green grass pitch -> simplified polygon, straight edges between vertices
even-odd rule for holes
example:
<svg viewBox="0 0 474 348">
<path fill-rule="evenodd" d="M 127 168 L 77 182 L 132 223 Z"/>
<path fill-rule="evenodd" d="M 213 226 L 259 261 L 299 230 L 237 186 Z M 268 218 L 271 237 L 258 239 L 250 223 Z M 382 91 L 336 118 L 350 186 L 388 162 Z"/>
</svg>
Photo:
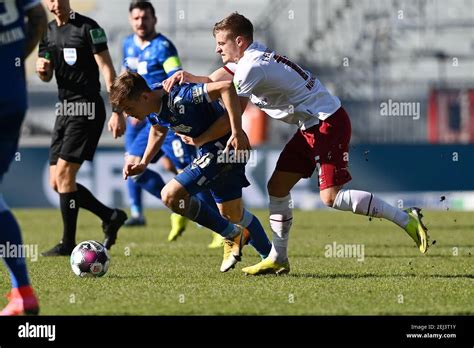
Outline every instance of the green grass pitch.
<svg viewBox="0 0 474 348">
<path fill-rule="evenodd" d="M 242 260 L 235 269 L 223 274 L 219 272 L 222 249 L 207 249 L 212 233 L 190 222 L 187 230 L 177 242 L 170 243 L 166 241 L 169 225 L 169 213 L 165 211 L 147 211 L 148 226 L 144 228 L 121 229 L 116 246 L 112 247 L 110 271 L 101 279 L 79 278 L 73 274 L 67 257 L 55 258 L 39 257 L 36 262 L 28 261 L 30 275 L 41 302 L 41 314 L 48 315 L 305 315 L 401 315 L 418 314 L 451 315 L 474 314 L 474 213 L 456 212 L 424 212 L 432 241 L 436 241 L 425 255 L 420 254 L 411 239 L 398 227 L 386 221 L 374 220 L 348 213 L 323 211 L 305 212 L 295 211 L 289 246 L 291 273 L 283 276 L 266 275 L 257 277 L 245 276 L 240 268 L 258 262 L 259 258 L 253 248 L 245 246 Z M 52 247 L 60 237 L 62 229 L 59 210 L 14 210 L 22 228 L 25 244 L 37 245 L 40 252 Z M 81 210 L 78 222 L 77 242 L 89 239 L 103 241 L 103 236 L 98 219 L 86 211 Z M 365 252 L 363 263 L 354 258 L 325 257 L 325 245 L 339 244 L 362 244 Z M 1 267 L 0 293 L 8 292 L 10 283 L 6 269 Z M 255 211 L 264 226 L 268 226 L 266 210 Z M 0 300 L 1 307 L 7 300 Z"/>
</svg>

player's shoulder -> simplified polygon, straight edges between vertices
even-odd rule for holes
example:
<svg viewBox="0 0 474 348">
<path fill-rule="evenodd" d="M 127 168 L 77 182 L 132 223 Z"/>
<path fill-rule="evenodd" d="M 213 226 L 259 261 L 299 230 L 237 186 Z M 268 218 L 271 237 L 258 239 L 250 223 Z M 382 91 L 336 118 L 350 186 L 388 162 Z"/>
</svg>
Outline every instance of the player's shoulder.
<svg viewBox="0 0 474 348">
<path fill-rule="evenodd" d="M 181 105 L 200 104 L 206 101 L 206 95 L 205 84 L 201 83 L 185 83 L 173 86 L 169 94 L 170 101 L 175 108 Z"/>
<path fill-rule="evenodd" d="M 134 34 L 131 34 L 127 36 L 123 39 L 123 46 L 126 47 L 131 47 L 135 45 L 134 38 Z"/>
<path fill-rule="evenodd" d="M 253 42 L 247 49 L 242 57 L 234 67 L 234 75 L 241 75 L 245 76 L 250 74 L 259 72 L 260 68 L 268 62 L 265 59 L 265 55 L 269 52 L 268 48 L 262 44 L 258 42 Z"/>
<path fill-rule="evenodd" d="M 71 12 L 71 19 L 77 24 L 75 25 L 81 26 L 86 28 L 100 28 L 100 25 L 93 19 L 77 12 L 73 12 L 72 14 Z"/>
<path fill-rule="evenodd" d="M 159 33 L 151 40 L 151 44 L 156 48 L 160 50 L 166 51 L 169 50 L 173 50 L 176 48 L 175 47 L 171 40 L 161 33 Z"/>
</svg>

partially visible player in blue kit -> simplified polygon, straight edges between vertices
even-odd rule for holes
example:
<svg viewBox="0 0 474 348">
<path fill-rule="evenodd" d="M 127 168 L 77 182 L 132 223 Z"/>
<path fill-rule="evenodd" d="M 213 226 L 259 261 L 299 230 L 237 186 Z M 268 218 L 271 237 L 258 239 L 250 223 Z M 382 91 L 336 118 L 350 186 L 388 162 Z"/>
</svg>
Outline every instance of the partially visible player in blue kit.
<svg viewBox="0 0 474 348">
<path fill-rule="evenodd" d="M 27 56 L 33 51 L 46 28 L 47 17 L 40 0 L 3 0 L 0 9 L 0 62 L 2 69 L 2 83 L 0 87 L 0 245 L 4 251 L 0 255 L 9 271 L 12 284 L 12 288 L 7 297 L 9 301 L 8 305 L 0 312 L 0 316 L 12 316 L 28 314 L 39 314 L 39 304 L 30 282 L 23 250 L 23 244 L 20 228 L 15 218 L 1 195 L 1 186 L 4 175 L 7 171 L 17 152 L 21 126 L 27 110 L 27 94 L 24 64 Z M 8 250 L 14 251 L 15 255 L 11 255 Z M 25 26 L 25 16 L 29 20 Z"/>
<path fill-rule="evenodd" d="M 248 241 L 264 259 L 270 251 L 271 245 L 265 232 L 258 219 L 243 207 L 242 188 L 250 185 L 245 175 L 246 161 L 238 161 L 241 157 L 227 156 L 224 150 L 231 140 L 229 114 L 235 120 L 241 119 L 233 116 L 241 113 L 237 95 L 233 84 L 229 81 L 204 84 L 191 84 L 175 85 L 168 95 L 160 85 L 149 87 L 145 80 L 137 73 L 125 72 L 116 79 L 110 92 L 111 104 L 123 109 L 127 114 L 141 120 L 147 119 L 152 125 L 146 150 L 140 162 L 124 165 L 124 178 L 144 174 L 148 165 L 161 148 L 169 128 L 193 139 L 201 139 L 198 157 L 161 190 L 162 201 L 172 210 L 220 234 L 227 241 L 220 270 L 225 272 L 234 267 L 240 259 L 242 248 Z M 219 209 L 220 213 L 198 198 L 197 193 L 210 190 Z M 209 139 L 201 140 L 205 134 L 212 135 Z M 244 153 L 249 154 L 247 146 Z M 224 103 L 225 109 L 219 100 Z"/>
<path fill-rule="evenodd" d="M 147 82 L 149 86 L 163 81 L 181 68 L 181 63 L 176 49 L 172 42 L 162 34 L 158 34 L 155 29 L 157 21 L 153 5 L 145 1 L 131 3 L 129 9 L 129 20 L 134 33 L 126 38 L 123 43 L 123 70 L 139 73 Z M 143 213 L 141 192 L 142 188 L 159 198 L 161 189 L 165 184 L 160 175 L 154 171 L 148 170 L 135 180 L 128 180 L 127 184 L 131 205 L 131 217 L 125 224 L 129 226 L 142 226 L 146 223 Z M 164 155 L 172 162 L 172 173 L 176 174 L 187 166 L 196 156 L 196 147 L 185 144 L 174 132 L 170 130 L 159 154 L 153 159 L 153 163 Z M 126 154 L 128 163 L 138 163 L 143 155 L 147 144 L 150 127 L 149 122 L 141 122 L 132 118 L 128 118 L 125 139 Z M 186 225 L 187 219 L 179 214 L 171 213 L 171 230 L 168 236 L 168 241 L 174 241 L 183 233 Z M 200 199 L 215 205 L 210 193 L 206 191 L 200 194 Z M 221 246 L 221 238 L 214 238 L 214 242 L 209 246 Z"/>
</svg>

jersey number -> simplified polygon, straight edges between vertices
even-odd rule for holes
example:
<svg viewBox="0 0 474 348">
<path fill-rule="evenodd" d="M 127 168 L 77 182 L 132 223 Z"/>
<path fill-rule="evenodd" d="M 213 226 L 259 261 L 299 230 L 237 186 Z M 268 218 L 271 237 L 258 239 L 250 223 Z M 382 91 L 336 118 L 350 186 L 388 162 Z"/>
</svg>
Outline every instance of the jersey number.
<svg viewBox="0 0 474 348">
<path fill-rule="evenodd" d="M 15 22 L 19 17 L 18 9 L 17 9 L 15 0 L 0 0 L 0 3 L 3 3 L 5 10 L 5 12 L 1 13 L 0 16 L 0 24 L 4 26 L 6 26 Z"/>
<path fill-rule="evenodd" d="M 307 82 L 305 87 L 310 90 L 314 87 L 315 79 L 314 77 L 308 75 L 298 64 L 294 63 L 287 58 L 288 57 L 281 56 L 275 53 L 273 58 L 277 63 L 281 63 L 288 67 L 292 69 L 301 77 Z"/>
<path fill-rule="evenodd" d="M 179 158 L 183 157 L 184 153 L 184 148 L 183 150 L 182 142 L 179 140 L 177 139 L 172 141 L 172 147 L 175 157 Z"/>
</svg>

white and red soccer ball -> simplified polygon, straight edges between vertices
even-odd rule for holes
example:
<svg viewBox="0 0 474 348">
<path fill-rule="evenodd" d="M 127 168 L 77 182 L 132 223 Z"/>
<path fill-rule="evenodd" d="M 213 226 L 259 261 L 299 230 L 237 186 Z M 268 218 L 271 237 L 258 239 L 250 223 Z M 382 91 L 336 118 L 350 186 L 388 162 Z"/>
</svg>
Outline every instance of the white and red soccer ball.
<svg viewBox="0 0 474 348">
<path fill-rule="evenodd" d="M 110 261 L 110 257 L 105 247 L 101 243 L 90 240 L 79 243 L 74 249 L 71 254 L 70 259 L 71 268 L 76 275 L 80 277 L 100 277 L 106 274 Z"/>
</svg>

